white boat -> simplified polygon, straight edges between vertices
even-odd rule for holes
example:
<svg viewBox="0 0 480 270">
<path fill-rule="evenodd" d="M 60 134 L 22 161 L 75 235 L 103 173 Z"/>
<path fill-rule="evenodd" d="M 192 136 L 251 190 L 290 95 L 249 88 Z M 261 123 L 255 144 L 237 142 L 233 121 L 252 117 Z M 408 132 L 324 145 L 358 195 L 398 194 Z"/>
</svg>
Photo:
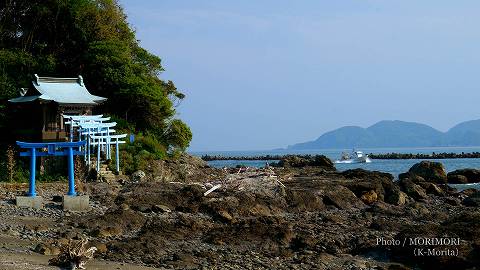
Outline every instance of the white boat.
<svg viewBox="0 0 480 270">
<path fill-rule="evenodd" d="M 343 152 L 341 157 L 340 160 L 335 161 L 335 163 L 340 164 L 363 163 L 369 163 L 373 161 L 365 154 L 361 151 L 355 151 L 355 150 L 351 153 Z"/>
</svg>

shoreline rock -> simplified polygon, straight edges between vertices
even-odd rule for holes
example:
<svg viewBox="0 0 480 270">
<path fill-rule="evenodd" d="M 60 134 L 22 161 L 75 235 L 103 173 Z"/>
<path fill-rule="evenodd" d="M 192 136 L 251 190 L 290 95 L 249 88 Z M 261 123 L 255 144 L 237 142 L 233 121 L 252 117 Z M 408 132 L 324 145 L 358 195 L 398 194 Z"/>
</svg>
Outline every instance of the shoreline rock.
<svg viewBox="0 0 480 270">
<path fill-rule="evenodd" d="M 6 202 L 0 205 L 0 233 L 19 243 L 25 243 L 25 250 L 31 250 L 42 242 L 48 248 L 69 239 L 87 237 L 102 251 L 96 255 L 105 260 L 123 262 L 162 268 L 220 268 L 225 265 L 242 268 L 259 269 L 410 269 L 419 264 L 423 270 L 438 269 L 457 269 L 478 264 L 478 252 L 480 217 L 480 192 L 476 190 L 457 192 L 438 180 L 443 179 L 437 165 L 422 166 L 421 170 L 413 170 L 397 181 L 389 174 L 358 169 L 341 172 L 308 165 L 304 167 L 281 167 L 241 170 L 235 169 L 227 170 L 204 168 L 199 165 L 183 179 L 181 174 L 170 175 L 172 181 L 154 181 L 156 173 L 166 173 L 161 170 L 145 171 L 146 179 L 138 182 L 128 181 L 110 184 L 91 182 L 84 184 L 92 199 L 92 212 L 80 213 L 63 213 L 52 195 L 59 194 L 53 188 L 61 183 L 48 184 L 40 183 L 38 187 L 44 192 L 47 207 L 41 210 L 19 209 Z M 423 237 L 459 237 L 463 240 L 458 259 L 429 258 L 427 263 L 412 255 L 412 246 L 402 249 L 377 243 L 378 239 L 401 239 L 402 236 Z M 0 198 L 10 199 L 16 194 L 7 188 L 0 188 Z M 293 164 L 330 164 L 327 162 L 294 160 Z M 187 164 L 170 164 L 171 168 L 194 167 Z M 205 196 L 205 191 L 219 184 L 220 188 Z M 40 253 L 48 250 L 39 246 Z M 0 245 L 0 252 L 8 250 Z"/>
</svg>

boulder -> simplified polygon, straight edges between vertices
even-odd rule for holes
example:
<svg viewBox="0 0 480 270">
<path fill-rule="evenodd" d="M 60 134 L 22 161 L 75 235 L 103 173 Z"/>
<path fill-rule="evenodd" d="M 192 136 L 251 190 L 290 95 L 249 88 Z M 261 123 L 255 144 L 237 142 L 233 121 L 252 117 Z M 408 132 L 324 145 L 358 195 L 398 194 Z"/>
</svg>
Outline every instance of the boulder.
<svg viewBox="0 0 480 270">
<path fill-rule="evenodd" d="M 427 183 L 426 185 L 422 185 L 422 186 L 426 191 L 427 194 L 432 194 L 438 196 L 443 196 L 444 194 L 444 192 L 440 187 L 433 183 Z"/>
<path fill-rule="evenodd" d="M 407 178 L 403 178 L 406 179 L 408 179 L 412 181 L 413 183 L 421 185 L 431 183 L 431 182 L 426 181 L 425 178 L 422 177 L 414 174 L 411 174 L 409 173 Z"/>
<path fill-rule="evenodd" d="M 98 242 L 99 243 L 95 243 L 93 246 L 97 248 L 97 253 L 106 253 L 108 252 L 108 248 L 107 248 L 106 244 Z"/>
<path fill-rule="evenodd" d="M 429 161 L 423 161 L 416 164 L 411 167 L 408 172 L 408 174 L 422 177 L 425 181 L 430 182 L 442 184 L 447 183 L 447 175 L 444 167 L 442 163 Z M 402 175 L 403 178 L 408 178 L 403 175 Z"/>
<path fill-rule="evenodd" d="M 415 200 L 419 200 L 426 199 L 428 196 L 423 188 L 407 178 L 408 179 L 403 179 L 399 181 L 399 183 L 401 190 L 411 197 L 415 199 Z"/>
<path fill-rule="evenodd" d="M 49 256 L 56 255 L 60 254 L 60 250 L 59 248 L 48 244 L 42 243 L 40 243 L 35 247 L 34 251 L 40 254 Z"/>
<path fill-rule="evenodd" d="M 475 193 L 474 193 L 468 197 L 464 199 L 462 203 L 466 206 L 476 207 L 480 207 L 480 191 L 479 191 Z"/>
<path fill-rule="evenodd" d="M 468 178 L 466 176 L 462 175 L 451 175 L 449 174 L 447 175 L 448 179 L 448 183 L 453 184 L 467 184 L 468 182 Z"/>
<path fill-rule="evenodd" d="M 98 228 L 97 230 L 93 231 L 93 235 L 97 237 L 104 238 L 115 236 L 119 236 L 119 235 L 123 234 L 123 230 L 118 226 L 110 226 L 106 227 Z"/>
<path fill-rule="evenodd" d="M 358 198 L 357 198 L 353 192 L 347 188 L 343 186 L 335 186 L 326 192 L 323 200 L 326 205 L 332 205 L 340 209 L 362 208 L 366 205 Z"/>
<path fill-rule="evenodd" d="M 455 197 L 446 197 L 445 199 L 445 203 L 446 203 L 453 206 L 457 206 L 461 204 L 461 202 L 459 198 Z"/>
<path fill-rule="evenodd" d="M 478 193 L 478 190 L 473 188 L 467 188 L 469 189 L 465 189 L 460 192 L 462 194 L 467 196 L 468 197 L 476 193 L 477 191 Z"/>
<path fill-rule="evenodd" d="M 377 201 L 377 194 L 374 190 L 370 190 L 370 191 L 363 194 L 360 199 L 365 203 L 367 204 L 371 204 Z"/>
<path fill-rule="evenodd" d="M 286 193 L 286 200 L 289 206 L 292 210 L 299 211 L 317 211 L 324 210 L 325 206 L 322 197 L 317 194 L 315 190 L 296 190 L 288 189 Z"/>
<path fill-rule="evenodd" d="M 396 205 L 400 206 L 405 204 L 407 200 L 407 194 L 403 192 L 398 189 L 394 192 L 393 192 L 386 198 L 385 202 Z"/>
<path fill-rule="evenodd" d="M 361 181 L 356 181 L 348 182 L 341 185 L 343 185 L 349 189 L 359 198 L 366 193 L 370 192 L 371 191 L 375 192 L 377 196 L 377 200 L 384 201 L 385 194 L 385 190 L 380 180 L 374 180 L 370 181 L 366 180 L 359 180 Z"/>
<path fill-rule="evenodd" d="M 451 172 L 447 175 L 449 183 L 456 184 L 475 183 L 479 183 L 480 181 L 480 170 L 476 169 L 460 169 Z"/>
<path fill-rule="evenodd" d="M 308 156 L 286 155 L 278 162 L 278 166 L 282 167 L 286 167 L 301 168 L 309 166 L 314 167 L 321 167 L 325 169 L 334 171 L 336 169 L 332 161 L 327 157 L 323 155 Z"/>
<path fill-rule="evenodd" d="M 349 179 L 353 179 L 356 181 L 350 181 L 342 184 L 351 190 L 357 197 L 361 197 L 364 194 L 372 190 L 376 193 L 378 200 L 383 201 L 390 195 L 398 188 L 393 181 L 393 175 L 386 173 L 379 172 L 375 171 L 368 171 L 361 169 L 351 169 L 353 170 L 348 170 L 341 173 L 345 178 Z"/>
<path fill-rule="evenodd" d="M 341 172 L 341 175 L 348 179 L 362 179 L 366 180 L 377 179 L 388 179 L 392 181 L 393 181 L 394 178 L 392 174 L 383 172 L 375 171 L 370 171 L 359 168 L 355 169 L 351 169 Z"/>
<path fill-rule="evenodd" d="M 145 172 L 144 172 L 140 170 L 136 171 L 132 174 L 132 180 L 138 182 L 143 180 L 146 176 Z"/>
<path fill-rule="evenodd" d="M 217 212 L 217 213 L 221 220 L 222 220 L 228 223 L 232 223 L 234 220 L 234 219 L 230 213 L 228 211 L 224 210 L 221 210 Z"/>
</svg>

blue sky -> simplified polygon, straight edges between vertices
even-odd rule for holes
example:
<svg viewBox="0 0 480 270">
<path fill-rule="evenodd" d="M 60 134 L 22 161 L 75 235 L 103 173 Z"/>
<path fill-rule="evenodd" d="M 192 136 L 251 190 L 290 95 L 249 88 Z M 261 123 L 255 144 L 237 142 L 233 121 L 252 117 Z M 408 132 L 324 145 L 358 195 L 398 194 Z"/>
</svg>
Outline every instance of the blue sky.
<svg viewBox="0 0 480 270">
<path fill-rule="evenodd" d="M 178 109 L 179 117 L 189 124 L 194 136 L 189 151 L 220 150 L 257 150 L 277 148 L 314 139 L 325 132 L 346 125 L 368 126 L 380 120 L 401 120 L 425 123 L 443 131 L 462 121 L 480 118 L 480 29 L 480 1 L 404 0 L 316 0 L 294 1 L 270 0 L 255 1 L 199 0 L 120 0 L 142 46 L 161 57 L 166 70 L 160 77 L 172 80 L 187 96 Z"/>
</svg>

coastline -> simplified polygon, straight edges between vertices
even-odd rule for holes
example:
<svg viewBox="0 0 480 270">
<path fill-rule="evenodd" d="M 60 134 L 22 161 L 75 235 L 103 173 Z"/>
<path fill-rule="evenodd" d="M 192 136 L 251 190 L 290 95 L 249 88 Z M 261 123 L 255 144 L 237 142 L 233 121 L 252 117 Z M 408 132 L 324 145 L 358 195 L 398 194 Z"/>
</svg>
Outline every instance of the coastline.
<svg viewBox="0 0 480 270">
<path fill-rule="evenodd" d="M 96 267 L 99 258 L 115 265 L 122 263 L 144 267 L 185 269 L 214 268 L 229 265 L 236 269 L 348 269 L 412 269 L 416 265 L 422 269 L 458 269 L 479 264 L 478 257 L 471 255 L 480 251 L 474 244 L 479 240 L 475 231 L 480 229 L 480 192 L 470 189 L 459 191 L 446 185 L 448 176 L 440 163 L 423 163 L 412 168 L 396 182 L 391 174 L 357 169 L 338 171 L 327 158 L 304 159 L 296 157 L 284 160 L 281 167 L 239 169 L 235 168 L 219 169 L 211 168 L 198 158 L 190 157 L 177 161 L 159 161 L 152 165 L 152 170 L 130 176 L 117 176 L 113 182 L 86 182 L 83 191 L 91 196 L 91 210 L 87 212 L 63 212 L 54 196 L 65 191 L 66 183 L 38 183 L 39 192 L 45 200 L 45 207 L 39 210 L 18 208 L 12 202 L 27 186 L 3 183 L 0 190 L 0 213 L 4 218 L 0 224 L 0 237 L 11 239 L 11 243 L 23 243 L 16 246 L 5 244 L 0 247 L 0 255 L 20 259 L 33 253 L 35 257 L 44 256 L 38 264 L 45 266 L 46 259 L 58 252 L 58 246 L 66 239 L 87 237 L 100 251 L 91 265 Z M 434 238 L 460 238 L 462 245 L 452 247 L 458 249 L 458 256 L 442 256 L 450 246 L 431 246 L 415 243 L 404 247 L 392 244 L 405 239 Z M 413 250 L 423 247 L 433 249 L 440 254 L 426 258 L 412 255 Z"/>
</svg>

